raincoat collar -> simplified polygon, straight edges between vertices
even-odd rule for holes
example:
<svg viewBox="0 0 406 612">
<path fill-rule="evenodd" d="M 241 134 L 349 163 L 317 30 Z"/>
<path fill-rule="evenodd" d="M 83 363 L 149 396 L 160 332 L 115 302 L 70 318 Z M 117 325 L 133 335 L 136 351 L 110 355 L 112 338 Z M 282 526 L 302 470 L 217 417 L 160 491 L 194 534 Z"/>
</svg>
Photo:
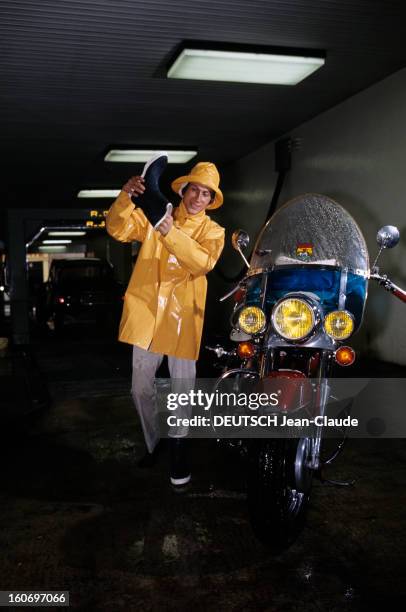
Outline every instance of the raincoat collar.
<svg viewBox="0 0 406 612">
<path fill-rule="evenodd" d="M 195 214 L 190 214 L 187 210 L 184 203 L 183 198 L 179 205 L 175 210 L 174 216 L 177 221 L 182 224 L 188 219 L 195 220 L 201 222 L 206 213 L 204 209 Z"/>
</svg>

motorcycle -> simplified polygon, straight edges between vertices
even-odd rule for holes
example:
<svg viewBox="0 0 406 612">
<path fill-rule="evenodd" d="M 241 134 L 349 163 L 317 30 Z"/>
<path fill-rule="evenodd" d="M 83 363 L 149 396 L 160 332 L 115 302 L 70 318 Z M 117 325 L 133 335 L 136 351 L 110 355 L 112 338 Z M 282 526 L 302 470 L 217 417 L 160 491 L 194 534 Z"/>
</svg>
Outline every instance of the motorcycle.
<svg viewBox="0 0 406 612">
<path fill-rule="evenodd" d="M 282 383 L 312 380 L 312 388 L 306 399 L 307 409 L 315 416 L 324 416 L 331 393 L 330 380 L 336 367 L 348 367 L 355 362 L 355 351 L 346 342 L 360 328 L 363 319 L 369 280 L 374 280 L 405 303 L 406 292 L 397 286 L 385 275 L 381 275 L 377 266 L 378 257 L 384 249 L 393 247 L 400 241 L 397 227 L 385 226 L 378 231 L 377 240 L 380 250 L 371 269 L 366 243 L 361 231 L 354 219 L 342 206 L 326 196 L 308 193 L 293 199 L 280 208 L 265 225 L 259 235 L 249 263 L 243 252 L 249 243 L 249 235 L 242 230 L 236 230 L 232 237 L 232 245 L 241 255 L 248 269 L 241 281 L 220 300 L 234 296 L 235 302 L 231 318 L 232 331 L 230 337 L 237 345 L 230 351 L 221 346 L 207 347 L 219 357 L 226 356 L 231 360 L 216 383 L 217 389 L 230 378 L 240 386 L 245 379 L 262 383 L 272 380 Z M 314 426 L 311 434 L 300 437 L 269 437 L 238 441 L 248 458 L 247 496 L 250 519 L 256 537 L 274 551 L 279 552 L 292 544 L 301 532 L 309 502 L 313 479 L 340 454 L 345 441 L 345 435 L 335 443 L 335 448 L 327 454 L 322 426 Z M 294 407 L 284 404 L 282 411 L 286 414 Z M 293 393 L 290 402 L 297 402 L 297 394 Z"/>
</svg>

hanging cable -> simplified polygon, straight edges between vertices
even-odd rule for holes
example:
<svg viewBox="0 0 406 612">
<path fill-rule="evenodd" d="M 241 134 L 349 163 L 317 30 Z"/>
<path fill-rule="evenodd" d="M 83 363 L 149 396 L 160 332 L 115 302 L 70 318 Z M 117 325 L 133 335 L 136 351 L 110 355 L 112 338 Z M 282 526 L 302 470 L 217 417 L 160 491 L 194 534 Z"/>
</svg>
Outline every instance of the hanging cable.
<svg viewBox="0 0 406 612">
<path fill-rule="evenodd" d="M 300 139 L 292 139 L 290 137 L 279 140 L 275 144 L 275 170 L 278 174 L 274 191 L 268 210 L 265 221 L 265 223 L 269 220 L 276 210 L 278 202 L 284 183 L 287 174 L 291 167 L 291 154 L 293 149 L 297 149 L 301 143 Z M 223 281 L 237 283 L 245 274 L 246 268 L 244 265 L 242 268 L 237 274 L 232 277 L 224 273 L 224 272 L 218 264 L 214 269 Z M 250 259 L 252 254 L 253 253 L 247 258 Z"/>
</svg>

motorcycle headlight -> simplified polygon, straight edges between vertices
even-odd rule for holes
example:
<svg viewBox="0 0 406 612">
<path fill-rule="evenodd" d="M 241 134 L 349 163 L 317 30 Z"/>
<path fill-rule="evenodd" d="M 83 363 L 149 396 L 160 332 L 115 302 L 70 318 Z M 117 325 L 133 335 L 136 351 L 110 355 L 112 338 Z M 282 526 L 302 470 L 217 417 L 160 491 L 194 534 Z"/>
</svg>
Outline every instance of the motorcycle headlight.
<svg viewBox="0 0 406 612">
<path fill-rule="evenodd" d="M 337 340 L 343 340 L 348 338 L 353 333 L 354 327 L 354 320 L 352 315 L 348 311 L 342 310 L 334 311 L 327 314 L 324 320 L 324 329 L 328 335 Z"/>
<path fill-rule="evenodd" d="M 245 306 L 240 312 L 238 318 L 238 325 L 240 329 L 244 332 L 248 334 L 253 334 L 261 332 L 265 328 L 266 322 L 265 314 L 260 307 L 254 306 Z"/>
<path fill-rule="evenodd" d="M 297 297 L 283 299 L 275 305 L 272 315 L 272 320 L 274 328 L 279 335 L 288 340 L 299 340 L 303 339 L 311 333 L 316 324 L 315 309 L 306 301 Z"/>
</svg>

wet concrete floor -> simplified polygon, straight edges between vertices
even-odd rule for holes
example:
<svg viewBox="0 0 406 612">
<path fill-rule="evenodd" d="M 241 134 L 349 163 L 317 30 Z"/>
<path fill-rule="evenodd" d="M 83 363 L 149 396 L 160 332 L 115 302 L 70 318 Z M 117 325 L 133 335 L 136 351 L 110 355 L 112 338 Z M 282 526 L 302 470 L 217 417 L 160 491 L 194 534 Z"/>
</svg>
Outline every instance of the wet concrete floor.
<svg viewBox="0 0 406 612">
<path fill-rule="evenodd" d="M 315 481 L 306 527 L 298 541 L 286 552 L 274 557 L 255 539 L 248 522 L 244 490 L 244 468 L 239 458 L 219 448 L 210 440 L 195 440 L 192 453 L 193 483 L 183 496 L 172 491 L 168 479 L 168 455 L 164 450 L 153 470 L 138 469 L 137 461 L 143 453 L 142 435 L 129 394 L 129 347 L 100 339 L 97 334 L 86 339 L 69 333 L 57 341 L 51 336 L 35 346 L 39 364 L 46 373 L 53 402 L 50 409 L 23 428 L 11 430 L 2 438 L 1 453 L 2 474 L 0 494 L 0 590 L 69 590 L 72 609 L 99 611 L 218 610 L 334 612 L 394 609 L 406 594 L 404 579 L 406 564 L 405 510 L 406 504 L 405 440 L 350 440 L 346 449 L 328 474 L 331 478 L 356 479 L 355 487 L 337 488 Z"/>
</svg>

